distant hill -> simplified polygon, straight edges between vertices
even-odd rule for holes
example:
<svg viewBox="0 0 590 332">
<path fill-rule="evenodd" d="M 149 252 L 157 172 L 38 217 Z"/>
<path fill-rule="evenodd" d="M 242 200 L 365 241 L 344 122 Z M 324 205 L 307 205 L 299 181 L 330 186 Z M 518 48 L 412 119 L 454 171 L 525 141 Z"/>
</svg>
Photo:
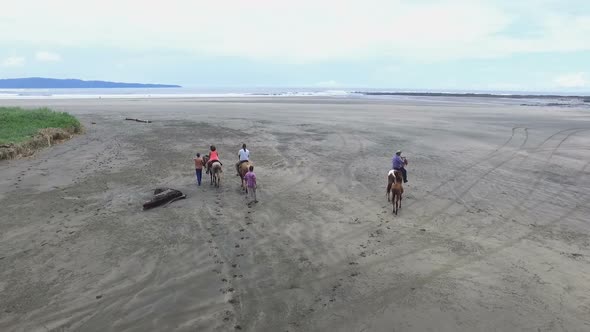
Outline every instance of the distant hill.
<svg viewBox="0 0 590 332">
<path fill-rule="evenodd" d="M 126 83 L 102 81 L 87 81 L 76 79 L 63 79 L 45 78 L 34 77 L 30 78 L 0 79 L 0 88 L 9 89 L 47 89 L 70 88 L 177 88 L 182 86 L 177 85 L 157 84 Z"/>
</svg>

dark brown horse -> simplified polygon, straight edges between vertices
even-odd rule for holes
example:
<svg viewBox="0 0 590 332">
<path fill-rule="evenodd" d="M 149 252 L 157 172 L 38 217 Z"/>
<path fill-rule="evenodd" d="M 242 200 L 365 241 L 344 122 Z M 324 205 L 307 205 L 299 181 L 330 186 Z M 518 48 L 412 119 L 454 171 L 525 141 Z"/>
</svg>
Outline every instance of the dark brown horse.
<svg viewBox="0 0 590 332">
<path fill-rule="evenodd" d="M 391 200 L 393 207 L 393 211 L 397 216 L 398 209 L 401 209 L 401 203 L 402 199 L 403 189 L 402 182 L 403 184 L 403 178 L 401 172 L 396 170 L 391 170 L 388 174 L 388 178 L 387 193 L 386 193 L 388 201 L 390 201 L 390 193 L 391 195 Z"/>
</svg>

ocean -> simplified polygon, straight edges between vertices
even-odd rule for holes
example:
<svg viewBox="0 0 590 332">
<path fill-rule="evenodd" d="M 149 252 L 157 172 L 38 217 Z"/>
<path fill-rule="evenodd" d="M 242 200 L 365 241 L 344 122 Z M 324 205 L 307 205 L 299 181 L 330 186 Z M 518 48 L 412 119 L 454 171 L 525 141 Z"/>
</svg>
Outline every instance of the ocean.
<svg viewBox="0 0 590 332">
<path fill-rule="evenodd" d="M 450 94 L 454 95 L 461 94 L 489 94 L 501 97 L 508 97 L 512 95 L 527 95 L 534 96 L 555 95 L 568 96 L 572 95 L 581 96 L 590 96 L 590 92 L 583 93 L 549 92 L 496 91 L 454 90 L 379 89 L 357 88 L 335 89 L 317 88 L 305 88 L 113 88 L 103 89 L 99 88 L 87 89 L 0 89 L 0 99 L 78 99 L 127 98 L 213 98 L 236 97 L 304 97 L 315 96 L 341 98 L 381 98 L 394 97 L 398 98 L 401 96 L 384 96 L 366 95 L 358 92 L 375 93 L 386 93 L 390 92 L 405 93 L 423 93 Z"/>
</svg>

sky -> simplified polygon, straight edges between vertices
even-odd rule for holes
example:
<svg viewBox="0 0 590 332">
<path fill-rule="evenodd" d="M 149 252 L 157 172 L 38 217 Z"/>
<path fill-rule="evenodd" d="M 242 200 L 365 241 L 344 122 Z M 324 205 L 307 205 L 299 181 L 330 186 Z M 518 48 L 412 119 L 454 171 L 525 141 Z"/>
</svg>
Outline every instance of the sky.
<svg viewBox="0 0 590 332">
<path fill-rule="evenodd" d="M 362 1 L 332 0 L 207 0 L 169 0 L 165 1 L 108 0 L 94 1 L 72 0 L 0 0 L 0 78 L 35 77 L 73 78 L 146 83 L 171 83 L 191 87 L 316 87 L 324 89 L 361 88 L 590 92 L 590 0 L 366 0 Z"/>
</svg>

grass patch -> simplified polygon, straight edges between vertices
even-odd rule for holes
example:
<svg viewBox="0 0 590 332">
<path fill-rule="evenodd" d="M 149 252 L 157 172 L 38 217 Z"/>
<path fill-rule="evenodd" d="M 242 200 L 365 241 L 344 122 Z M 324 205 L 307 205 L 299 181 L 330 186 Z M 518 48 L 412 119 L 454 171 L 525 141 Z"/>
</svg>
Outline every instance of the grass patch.
<svg viewBox="0 0 590 332">
<path fill-rule="evenodd" d="M 16 107 L 0 107 L 0 144 L 19 143 L 27 140 L 38 134 L 40 129 L 49 128 L 60 128 L 75 133 L 81 131 L 81 124 L 75 117 L 67 113 L 61 112 L 54 112 L 47 108 L 42 108 L 31 110 L 26 110 Z"/>
<path fill-rule="evenodd" d="M 0 107 L 0 159 L 11 159 L 19 157 L 32 155 L 37 150 L 47 146 L 51 146 L 53 142 L 69 139 L 73 134 L 81 132 L 82 127 L 79 121 L 73 116 L 67 113 L 61 112 L 55 112 L 47 108 L 43 108 L 28 110 L 16 107 Z"/>
</svg>

